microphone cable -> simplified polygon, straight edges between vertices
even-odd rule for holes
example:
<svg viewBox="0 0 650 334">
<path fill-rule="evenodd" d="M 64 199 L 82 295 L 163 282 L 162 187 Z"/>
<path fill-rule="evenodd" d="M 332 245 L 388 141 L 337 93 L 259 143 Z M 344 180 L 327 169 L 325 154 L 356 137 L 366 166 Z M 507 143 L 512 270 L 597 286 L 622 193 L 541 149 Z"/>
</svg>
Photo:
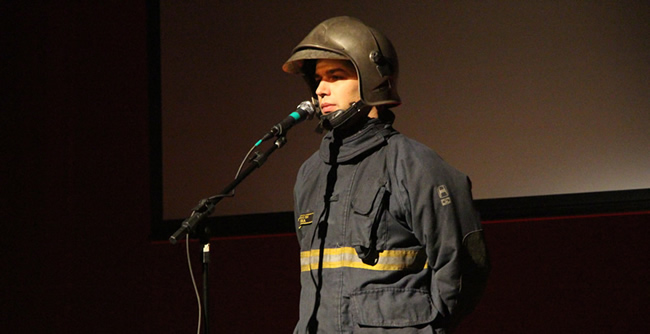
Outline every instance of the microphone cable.
<svg viewBox="0 0 650 334">
<path fill-rule="evenodd" d="M 200 334 L 201 327 L 202 313 L 202 307 L 201 298 L 198 289 L 191 262 L 190 254 L 189 239 L 189 232 L 186 236 L 186 253 L 188 266 L 196 298 L 198 306 L 198 317 L 197 334 Z"/>
<path fill-rule="evenodd" d="M 194 277 L 193 269 L 191 261 L 189 241 L 189 232 L 186 236 L 186 256 L 190 275 L 198 306 L 198 315 L 197 334 L 200 334 L 201 330 L 202 320 L 202 315 L 203 311 L 201 298 L 195 276 Z M 239 176 L 244 164 L 248 159 L 251 155 L 253 151 L 259 144 L 259 141 L 257 144 L 253 145 L 244 157 L 240 164 L 235 176 L 235 180 Z M 230 194 L 222 195 L 217 195 L 217 197 L 233 197 L 235 194 L 235 190 L 234 188 Z M 216 198 L 215 196 L 210 198 Z"/>
</svg>

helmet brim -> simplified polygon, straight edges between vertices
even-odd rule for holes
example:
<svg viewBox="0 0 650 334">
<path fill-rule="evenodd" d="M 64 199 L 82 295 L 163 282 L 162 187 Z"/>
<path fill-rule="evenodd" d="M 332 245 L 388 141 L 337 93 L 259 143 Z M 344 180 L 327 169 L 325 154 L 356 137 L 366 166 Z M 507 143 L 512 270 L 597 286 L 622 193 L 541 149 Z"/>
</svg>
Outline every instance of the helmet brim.
<svg viewBox="0 0 650 334">
<path fill-rule="evenodd" d="M 303 73 L 302 68 L 304 60 L 325 59 L 343 59 L 348 60 L 349 58 L 342 54 L 326 50 L 320 49 L 313 49 L 308 48 L 296 51 L 285 63 L 282 68 L 285 72 L 293 74 L 299 74 Z"/>
</svg>

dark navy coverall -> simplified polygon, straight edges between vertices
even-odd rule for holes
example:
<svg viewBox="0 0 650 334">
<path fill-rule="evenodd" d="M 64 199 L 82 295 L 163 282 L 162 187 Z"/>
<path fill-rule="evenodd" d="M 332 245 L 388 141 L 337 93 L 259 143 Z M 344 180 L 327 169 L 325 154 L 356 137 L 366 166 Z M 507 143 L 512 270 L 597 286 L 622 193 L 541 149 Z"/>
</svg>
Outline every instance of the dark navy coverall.
<svg viewBox="0 0 650 334">
<path fill-rule="evenodd" d="M 300 169 L 294 191 L 296 231 L 300 245 L 301 279 L 300 317 L 294 333 L 448 333 L 476 304 L 485 285 L 489 270 L 489 263 L 479 216 L 474 207 L 469 178 L 445 162 L 431 149 L 395 131 L 390 124 L 377 119 L 371 119 L 359 133 L 339 140 L 330 132 L 324 136 L 320 149 L 305 162 Z"/>
</svg>

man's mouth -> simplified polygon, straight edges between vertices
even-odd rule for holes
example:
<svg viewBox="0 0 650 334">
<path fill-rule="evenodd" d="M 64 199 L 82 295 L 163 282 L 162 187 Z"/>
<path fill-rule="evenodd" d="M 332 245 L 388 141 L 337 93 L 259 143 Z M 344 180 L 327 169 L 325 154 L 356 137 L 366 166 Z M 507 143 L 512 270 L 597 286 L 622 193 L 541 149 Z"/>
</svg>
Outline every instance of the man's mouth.
<svg viewBox="0 0 650 334">
<path fill-rule="evenodd" d="M 337 110 L 337 106 L 334 104 L 326 103 L 322 103 L 320 106 L 322 113 L 325 114 L 333 112 Z"/>
</svg>

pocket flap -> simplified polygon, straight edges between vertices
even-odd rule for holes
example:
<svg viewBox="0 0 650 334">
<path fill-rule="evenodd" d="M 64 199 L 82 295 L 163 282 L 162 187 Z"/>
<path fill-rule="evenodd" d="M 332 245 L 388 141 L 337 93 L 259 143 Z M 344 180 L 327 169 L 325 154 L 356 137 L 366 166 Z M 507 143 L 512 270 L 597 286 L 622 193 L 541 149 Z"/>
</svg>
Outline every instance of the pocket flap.
<svg viewBox="0 0 650 334">
<path fill-rule="evenodd" d="M 405 327 L 421 325 L 433 322 L 437 314 L 435 307 L 429 293 L 425 291 L 414 289 L 383 288 L 358 291 L 351 295 L 351 303 L 354 320 L 361 326 L 386 327 Z"/>
<path fill-rule="evenodd" d="M 385 180 L 381 179 L 375 185 L 374 189 L 371 188 L 365 191 L 361 191 L 356 194 L 355 198 L 352 199 L 351 205 L 354 212 L 361 215 L 368 216 L 373 211 L 373 207 L 378 206 L 383 198 L 385 190 Z"/>
</svg>

